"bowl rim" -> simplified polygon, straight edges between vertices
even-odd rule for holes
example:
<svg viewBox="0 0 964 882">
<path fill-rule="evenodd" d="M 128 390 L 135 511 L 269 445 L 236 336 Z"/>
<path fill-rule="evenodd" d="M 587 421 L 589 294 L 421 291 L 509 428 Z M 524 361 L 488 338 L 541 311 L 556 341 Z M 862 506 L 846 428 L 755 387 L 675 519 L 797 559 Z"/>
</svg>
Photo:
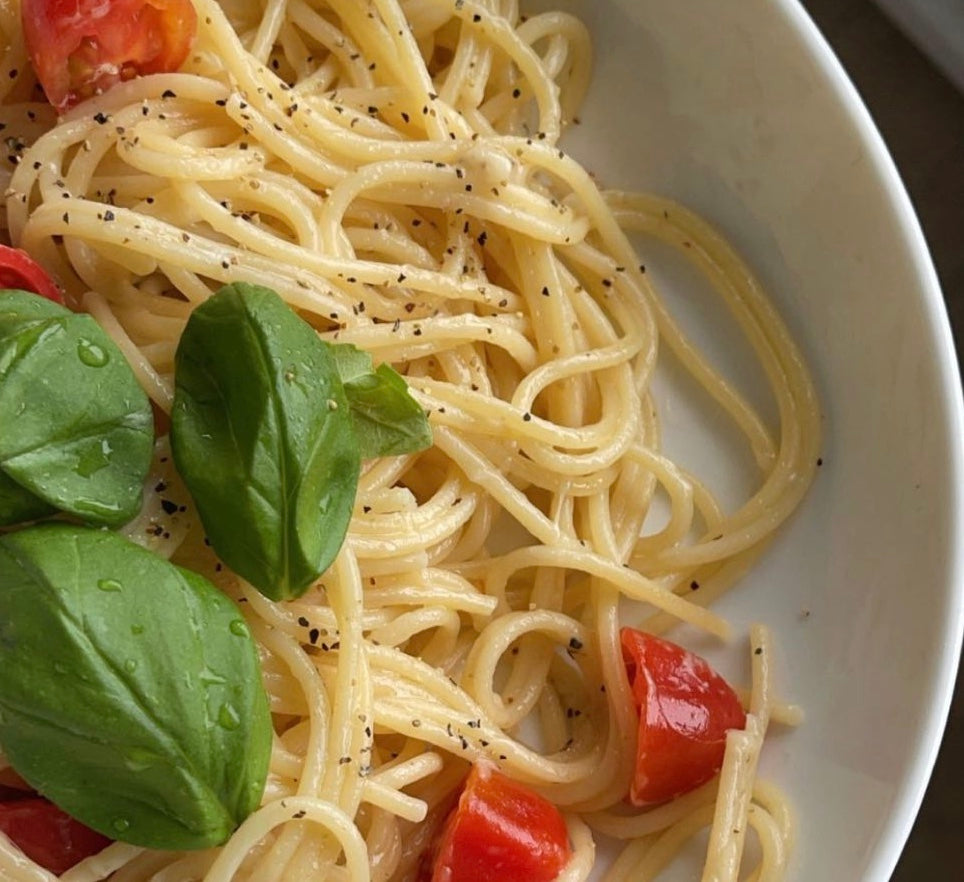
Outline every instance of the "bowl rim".
<svg viewBox="0 0 964 882">
<path fill-rule="evenodd" d="M 929 710 L 921 720 L 916 747 L 900 781 L 889 818 L 881 828 L 864 876 L 865 882 L 889 882 L 916 820 L 935 764 L 951 706 L 964 640 L 964 444 L 964 395 L 950 323 L 940 284 L 923 232 L 908 193 L 881 134 L 850 77 L 800 0 L 780 0 L 776 8 L 796 34 L 852 122 L 874 173 L 883 184 L 886 201 L 919 283 L 921 313 L 934 345 L 937 385 L 944 417 L 942 428 L 948 444 L 947 476 L 951 494 L 947 515 L 949 519 L 946 597 L 946 615 L 939 631 L 942 641 L 932 680 L 927 685 Z"/>
</svg>

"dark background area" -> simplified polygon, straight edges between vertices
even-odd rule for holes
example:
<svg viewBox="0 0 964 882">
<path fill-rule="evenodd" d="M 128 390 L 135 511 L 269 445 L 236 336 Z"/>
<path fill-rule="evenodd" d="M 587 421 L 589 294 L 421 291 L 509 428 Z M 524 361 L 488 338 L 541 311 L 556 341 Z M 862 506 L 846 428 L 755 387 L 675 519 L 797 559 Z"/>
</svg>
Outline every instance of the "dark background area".
<svg viewBox="0 0 964 882">
<path fill-rule="evenodd" d="M 957 345 L 959 364 L 964 353 L 964 97 L 870 0 L 802 0 L 803 4 L 833 48 L 866 103 L 894 159 L 916 209 L 939 276 Z M 964 876 L 964 679 L 960 678 L 938 761 L 915 827 L 891 882 L 921 882 L 925 880 L 958 880 Z"/>
</svg>

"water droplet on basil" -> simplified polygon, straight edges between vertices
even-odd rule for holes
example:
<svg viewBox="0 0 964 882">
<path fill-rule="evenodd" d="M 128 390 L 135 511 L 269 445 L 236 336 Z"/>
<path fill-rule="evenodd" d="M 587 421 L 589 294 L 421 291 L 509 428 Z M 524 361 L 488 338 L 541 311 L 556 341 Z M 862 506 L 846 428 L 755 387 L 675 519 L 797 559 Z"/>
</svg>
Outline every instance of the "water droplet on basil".
<svg viewBox="0 0 964 882">
<path fill-rule="evenodd" d="M 100 346 L 85 338 L 81 338 L 78 342 L 77 347 L 77 353 L 78 357 L 83 364 L 92 367 L 102 367 L 106 365 L 110 359 L 108 353 Z"/>
<path fill-rule="evenodd" d="M 237 729 L 240 724 L 240 717 L 236 709 L 233 705 L 227 703 L 221 706 L 218 716 L 218 723 L 223 729 L 231 731 Z"/>
</svg>

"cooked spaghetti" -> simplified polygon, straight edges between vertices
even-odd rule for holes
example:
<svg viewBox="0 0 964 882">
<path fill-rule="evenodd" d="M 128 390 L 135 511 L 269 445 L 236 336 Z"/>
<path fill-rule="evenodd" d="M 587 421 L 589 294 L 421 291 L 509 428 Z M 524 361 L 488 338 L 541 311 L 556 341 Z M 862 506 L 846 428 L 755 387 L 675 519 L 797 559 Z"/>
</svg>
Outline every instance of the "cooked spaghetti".
<svg viewBox="0 0 964 882">
<path fill-rule="evenodd" d="M 737 879 L 748 825 L 755 832 L 759 879 L 780 879 L 793 835 L 786 806 L 774 788 L 755 779 L 756 763 L 774 706 L 767 671 L 770 644 L 762 628 L 752 635 L 754 672 L 746 730 L 731 733 L 720 779 L 657 809 L 631 813 L 623 802 L 633 772 L 636 722 L 619 648 L 619 626 L 630 622 L 660 631 L 680 621 L 725 638 L 730 628 L 708 605 L 738 577 L 802 499 L 817 461 L 818 419 L 813 389 L 799 352 L 748 269 L 716 233 L 686 210 L 659 198 L 604 191 L 559 144 L 588 87 L 590 38 L 568 13 L 521 16 L 514 0 L 224 0 L 197 0 L 199 38 L 181 73 L 133 78 L 57 117 L 36 97 L 13 3 L 0 8 L 5 47 L 2 118 L 11 153 L 6 172 L 6 233 L 60 279 L 74 308 L 89 311 L 118 342 L 159 412 L 172 408 L 174 350 L 191 309 L 224 283 L 242 280 L 274 288 L 326 339 L 352 342 L 399 370 L 430 416 L 435 446 L 424 453 L 371 461 L 363 471 L 348 538 L 334 566 L 300 600 L 272 603 L 216 562 L 161 439 L 141 515 L 123 531 L 132 539 L 206 575 L 239 603 L 260 647 L 276 734 L 264 805 L 219 849 L 195 853 L 150 852 L 118 843 L 66 873 L 70 882 L 392 880 L 410 878 L 469 762 L 486 760 L 551 799 L 566 815 L 575 856 L 561 878 L 585 880 L 594 865 L 594 831 L 629 841 L 607 879 L 653 878 L 701 828 L 712 827 L 704 881 Z M 629 233 L 651 236 L 679 250 L 709 278 L 735 319 L 772 390 L 780 424 L 771 428 L 689 341 L 651 285 Z M 702 482 L 662 453 L 650 382 L 665 352 L 680 363 L 741 432 L 760 470 L 757 485 L 740 506 L 725 511 Z M 0 875 L 15 882 L 52 879 L 1 844 Z M 669 503 L 658 530 L 646 526 L 658 499 Z"/>
</svg>

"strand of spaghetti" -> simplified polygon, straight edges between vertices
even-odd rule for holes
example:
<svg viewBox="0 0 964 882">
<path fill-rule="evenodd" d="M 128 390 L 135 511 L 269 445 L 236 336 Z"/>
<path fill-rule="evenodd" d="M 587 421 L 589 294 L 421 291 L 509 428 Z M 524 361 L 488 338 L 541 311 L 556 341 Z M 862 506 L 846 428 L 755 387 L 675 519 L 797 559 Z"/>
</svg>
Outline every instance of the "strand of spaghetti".
<svg viewBox="0 0 964 882">
<path fill-rule="evenodd" d="M 115 220 L 105 221 L 102 207 L 95 202 L 71 198 L 41 205 L 34 211 L 23 232 L 22 246 L 29 250 L 51 236 L 83 236 L 88 240 L 109 242 L 173 263 L 222 282 L 243 281 L 272 287 L 294 304 L 323 314 L 346 309 L 346 300 L 335 300 L 335 292 L 328 282 L 311 273 L 302 272 L 294 279 L 267 258 L 196 235 L 191 235 L 168 223 L 119 207 L 112 210 Z"/>
<path fill-rule="evenodd" d="M 306 745 L 299 776 L 299 792 L 303 795 L 321 792 L 323 772 L 329 762 L 330 749 L 328 742 L 331 702 L 326 689 L 313 666 L 290 635 L 267 629 L 259 621 L 251 625 L 260 642 L 284 662 L 290 674 L 296 681 L 303 697 L 310 722 L 309 737 Z M 249 591 L 244 594 L 255 609 L 254 591 Z"/>
<path fill-rule="evenodd" d="M 258 109 L 249 104 L 249 93 L 233 93 L 225 104 L 225 112 L 247 133 L 255 137 L 276 157 L 299 171 L 299 177 L 313 182 L 320 187 L 332 186 L 347 174 L 347 169 L 337 165 L 318 150 L 311 137 L 293 137 L 298 134 L 310 135 L 303 125 L 283 127 L 279 132 L 280 119 L 286 118 L 286 112 L 275 106 Z M 298 115 L 299 122 L 304 121 L 307 108 Z M 288 107 L 297 107 L 296 102 Z"/>
<path fill-rule="evenodd" d="M 366 90 L 373 90 L 375 83 L 372 74 L 362 58 L 359 48 L 353 39 L 301 0 L 289 0 L 287 10 L 291 24 L 302 29 L 330 53 L 330 58 L 337 60 L 342 69 L 346 70 L 355 85 Z"/>
<path fill-rule="evenodd" d="M 141 882 L 148 879 L 152 882 L 156 882 L 157 875 L 163 867 L 171 865 L 175 859 L 170 853 L 146 851 L 115 872 L 110 878 L 112 882 Z"/>
<path fill-rule="evenodd" d="M 227 845 L 221 850 L 205 878 L 205 882 L 230 882 L 241 864 L 248 849 L 260 840 L 272 830 L 295 817 L 316 823 L 332 836 L 343 853 L 352 882 L 369 882 L 369 867 L 365 843 L 351 818 L 335 806 L 310 797 L 296 796 L 274 802 L 260 808 L 243 822 Z"/>
<path fill-rule="evenodd" d="M 465 476 L 471 476 L 474 483 L 490 495 L 532 535 L 547 545 L 556 546 L 572 540 L 565 539 L 559 528 L 530 503 L 528 499 L 488 462 L 475 447 L 443 426 L 433 426 L 433 439 L 436 446 L 461 468 Z"/>
<path fill-rule="evenodd" d="M 652 604 L 682 621 L 696 626 L 723 639 L 729 636 L 730 628 L 727 622 L 709 611 L 696 606 L 665 589 L 630 568 L 614 563 L 587 549 L 560 544 L 550 548 L 548 544 L 521 548 L 486 562 L 486 594 L 502 596 L 509 576 L 520 568 L 532 566 L 556 566 L 594 576 L 611 584 L 627 597 Z"/>
<path fill-rule="evenodd" d="M 306 253 L 317 251 L 320 245 L 313 214 L 321 204 L 316 194 L 287 177 L 266 170 L 258 175 L 258 189 L 240 187 L 234 182 L 229 183 L 213 182 L 204 187 L 195 182 L 178 181 L 173 184 L 178 197 L 197 212 L 197 219 L 208 222 L 215 229 L 254 251 L 290 255 L 300 263 L 305 261 Z M 237 212 L 237 203 L 255 206 L 259 212 L 268 213 L 281 220 L 291 229 L 295 241 L 290 243 L 276 231 L 253 225 Z M 326 268 L 324 263 L 318 262 L 319 271 L 324 272 Z M 232 207 L 225 208 L 225 202 Z"/>
<path fill-rule="evenodd" d="M 772 818 L 776 821 L 785 847 L 788 853 L 792 850 L 796 826 L 793 808 L 784 792 L 773 783 L 765 780 L 758 780 L 755 785 L 754 792 L 754 801 L 765 809 Z M 773 710 L 772 717 L 773 721 L 780 721 L 777 712 L 779 705 L 775 704 Z"/>
<path fill-rule="evenodd" d="M 510 316 L 498 316 L 483 318 L 468 314 L 447 317 L 441 316 L 426 320 L 418 319 L 397 324 L 382 323 L 355 327 L 325 334 L 326 340 L 352 343 L 373 353 L 379 361 L 410 361 L 470 342 L 483 342 L 504 349 L 521 368 L 528 369 L 535 365 L 536 356 L 530 342 L 525 335 L 523 323 Z"/>
<path fill-rule="evenodd" d="M 375 780 L 367 780 L 363 788 L 363 798 L 365 802 L 383 809 L 402 819 L 415 823 L 424 821 L 427 814 L 427 807 L 424 801 L 411 797 L 394 789 L 385 786 Z"/>
<path fill-rule="evenodd" d="M 463 483 L 452 475 L 432 497 L 413 511 L 397 515 L 386 515 L 369 522 L 350 533 L 348 541 L 353 551 L 358 555 L 368 559 L 408 554 L 418 550 L 424 550 L 456 532 L 470 517 L 475 508 L 477 495 L 467 488 L 465 496 L 460 495 Z"/>
<path fill-rule="evenodd" d="M 670 515 L 662 529 L 657 532 L 640 537 L 634 544 L 633 553 L 647 557 L 660 547 L 672 546 L 682 541 L 692 526 L 695 512 L 693 483 L 674 462 L 637 443 L 628 449 L 626 457 L 643 465 L 665 491 L 670 501 Z M 612 519 L 617 523 L 621 520 L 617 509 Z"/>
<path fill-rule="evenodd" d="M 447 74 L 439 90 L 440 97 L 449 105 L 459 110 L 475 132 L 480 130 L 475 118 L 465 111 L 478 108 L 484 97 L 484 85 L 488 78 L 488 73 L 491 69 L 493 51 L 469 29 L 462 24 L 454 56 L 449 66 Z"/>
<path fill-rule="evenodd" d="M 522 410 L 529 410 L 539 393 L 555 382 L 622 365 L 638 354 L 642 344 L 636 336 L 628 336 L 611 345 L 556 358 L 540 365 L 520 382 L 513 396 L 512 404 Z"/>
<path fill-rule="evenodd" d="M 596 750 L 564 761 L 542 756 L 506 736 L 496 727 L 487 725 L 483 718 L 479 726 L 454 725 L 451 721 L 451 709 L 432 703 L 427 704 L 406 695 L 404 699 L 379 698 L 376 703 L 378 723 L 396 732 L 432 744 L 449 753 L 456 753 L 466 760 L 476 762 L 483 759 L 497 763 L 511 776 L 528 784 L 553 782 L 552 800 L 561 805 L 568 804 L 561 786 L 578 781 L 594 790 L 598 789 L 600 765 L 608 759 Z"/>
<path fill-rule="evenodd" d="M 161 869 L 151 876 L 151 882 L 180 882 L 185 879 L 197 878 L 204 878 L 215 860 L 215 854 L 210 850 L 200 852 L 196 852 L 185 855 L 177 855 L 163 864 Z"/>
<path fill-rule="evenodd" d="M 543 753 L 556 753 L 566 750 L 568 739 L 563 737 L 569 728 L 563 715 L 562 704 L 555 690 L 568 688 L 568 678 L 555 676 L 552 672 L 558 645 L 534 623 L 520 630 L 511 651 L 502 653 L 503 670 L 499 671 L 499 688 L 495 688 L 494 671 L 479 671 L 480 661 L 471 648 L 467 657 L 463 678 L 473 675 L 477 682 L 472 692 L 491 715 L 494 709 L 500 726 L 509 732 L 519 725 L 538 707 Z M 559 615 L 564 600 L 565 574 L 557 570 L 538 568 L 534 574 L 530 605 L 536 609 Z M 503 633 L 487 627 L 480 632 L 493 637 L 492 643 L 502 642 Z M 584 679 L 591 675 L 583 670 L 579 676 Z M 579 692 L 578 685 L 572 692 Z"/>
<path fill-rule="evenodd" d="M 248 51 L 252 57 L 265 64 L 272 47 L 276 41 L 288 10 L 288 0 L 267 0 L 258 29 L 254 39 L 248 47 Z"/>
<path fill-rule="evenodd" d="M 558 95 L 558 88 L 546 75 L 539 59 L 528 44 L 522 40 L 506 19 L 492 14 L 480 4 L 467 0 L 463 3 L 453 5 L 453 13 L 461 19 L 464 27 L 471 28 L 510 58 L 533 89 L 533 95 L 539 110 L 539 131 L 549 140 L 553 142 L 558 139 L 561 131 L 561 112 Z M 443 3 L 447 0 L 431 0 L 436 3 Z"/>
<path fill-rule="evenodd" d="M 600 762 L 611 762 L 613 757 L 605 753 L 602 745 L 576 745 L 558 758 L 541 755 L 511 738 L 491 724 L 470 697 L 451 683 L 434 668 L 395 650 L 379 647 L 369 649 L 373 659 L 373 675 L 376 688 L 376 723 L 468 758 L 486 757 L 503 766 L 510 765 L 514 774 L 527 781 L 554 782 L 558 785 L 576 783 L 594 789 L 598 786 Z M 554 798 L 564 798 L 564 792 L 554 788 Z"/>
<path fill-rule="evenodd" d="M 567 59 L 570 63 L 566 83 L 567 88 L 561 91 L 560 100 L 561 123 L 574 122 L 589 86 L 593 54 L 592 42 L 588 30 L 580 20 L 565 12 L 553 11 L 535 15 L 520 23 L 517 31 L 518 37 L 531 46 L 541 39 L 554 35 L 562 36 L 567 42 Z"/>
<path fill-rule="evenodd" d="M 356 604 L 349 599 L 357 582 L 357 572 L 353 570 L 350 557 L 343 551 L 335 565 L 337 581 L 343 590 L 332 597 L 332 608 L 339 628 L 340 642 L 337 683 L 331 691 L 334 696 L 323 754 L 308 754 L 306 764 L 316 755 L 324 760 L 316 767 L 323 777 L 320 786 L 306 768 L 299 786 L 299 792 L 304 795 L 319 793 L 351 815 L 356 811 L 361 794 L 361 786 L 354 774 L 346 776 L 342 757 L 358 755 L 358 750 L 352 750 L 352 742 L 358 739 L 357 717 L 361 715 L 359 708 L 368 705 L 364 700 L 366 673 L 358 648 L 358 615 L 353 611 Z M 259 862 L 259 868 L 254 871 L 258 878 L 267 878 L 282 872 L 283 868 L 298 861 L 297 854 L 306 849 L 313 851 L 315 863 L 332 863 L 336 856 L 326 847 L 317 847 L 305 839 L 303 827 L 286 828 L 278 840 Z M 311 671 L 312 679 L 318 679 L 315 670 L 306 657 L 298 653 L 306 669 Z M 347 668 L 353 675 L 350 686 L 344 673 Z M 250 591 L 249 603 L 256 592 Z M 254 602 L 268 605 L 263 600 Z"/>
<path fill-rule="evenodd" d="M 397 790 L 438 773 L 442 771 L 445 762 L 439 754 L 432 752 L 425 752 L 389 765 L 380 767 L 367 780 L 366 787 L 370 784 L 376 784 L 381 787 Z"/>
<path fill-rule="evenodd" d="M 626 847 L 611 869 L 603 878 L 603 882 L 619 882 L 630 879 L 634 882 L 652 882 L 673 860 L 682 850 L 686 843 L 691 839 L 711 821 L 713 809 L 712 805 L 706 805 L 690 813 L 659 834 L 651 841 L 646 839 L 637 840 Z"/>
<path fill-rule="evenodd" d="M 611 719 L 609 752 L 621 758 L 607 789 L 584 807 L 591 811 L 625 797 L 627 781 L 632 780 L 634 755 L 640 748 L 638 744 L 639 726 L 631 709 L 636 705 L 630 698 L 621 646 L 617 608 L 618 600 L 612 596 L 614 587 L 596 574 L 590 580 L 590 600 L 595 608 L 597 636 Z M 592 516 L 600 501 L 610 495 L 606 492 L 590 497 L 589 515 L 597 551 L 609 556 L 610 560 L 624 562 L 628 555 L 630 546 L 628 541 L 621 545 L 609 523 L 608 515 L 601 520 Z M 633 532 L 638 533 L 642 526 L 643 513 L 634 520 Z M 614 750 L 613 740 L 624 746 L 622 751 Z"/>
<path fill-rule="evenodd" d="M 363 598 L 358 564 L 350 549 L 343 548 L 334 565 L 335 583 L 327 589 L 328 601 L 336 615 L 340 645 L 338 656 L 338 677 L 331 723 L 333 739 L 328 739 L 332 757 L 329 766 L 329 780 L 338 781 L 341 805 L 353 807 L 352 814 L 356 811 L 361 795 L 362 781 L 356 759 L 372 749 L 372 731 L 368 722 L 372 716 L 372 694 L 369 679 L 369 665 L 362 633 Z M 347 755 L 353 761 L 347 764 L 342 761 Z"/>
<path fill-rule="evenodd" d="M 720 782 L 715 778 L 699 787 L 664 804 L 650 808 L 643 812 L 631 815 L 619 814 L 614 810 L 606 810 L 589 814 L 583 818 L 592 828 L 607 836 L 623 840 L 641 839 L 671 827 L 684 817 L 703 807 L 715 803 Z"/>
<path fill-rule="evenodd" d="M 0 832 L 0 872 L 4 881 L 15 882 L 55 882 L 55 877 L 24 856 L 20 850 L 8 839 L 6 835 Z"/>
<path fill-rule="evenodd" d="M 459 529 L 467 523 L 475 509 L 475 500 L 471 496 L 452 504 L 444 514 L 437 511 L 425 512 L 426 505 L 406 519 L 406 528 L 395 531 L 388 530 L 380 535 L 377 530 L 377 524 L 369 524 L 364 535 L 361 530 L 350 533 L 347 541 L 353 553 L 368 563 L 374 560 L 410 555 L 420 551 L 426 551 L 455 535 Z M 417 530 L 420 522 L 425 525 L 422 531 Z"/>
<path fill-rule="evenodd" d="M 459 177 L 456 167 L 446 166 L 439 168 L 433 164 L 403 160 L 383 160 L 363 167 L 332 188 L 320 222 L 326 250 L 333 255 L 351 256 L 341 232 L 342 220 L 350 204 L 365 194 L 370 198 L 379 197 L 386 202 L 453 210 L 460 207 L 465 214 L 516 232 L 539 236 L 546 241 L 559 244 L 581 241 L 589 229 L 586 221 L 562 205 L 552 206 L 551 201 L 530 189 L 506 180 L 495 194 L 479 195 L 472 182 Z"/>
<path fill-rule="evenodd" d="M 756 834 L 762 853 L 761 860 L 756 870 L 750 878 L 749 882 L 777 882 L 784 878 L 789 857 L 782 831 L 777 820 L 759 805 L 751 803 L 748 809 L 747 819 Z"/>
<path fill-rule="evenodd" d="M 60 882 L 95 882 L 110 877 L 113 872 L 123 867 L 144 852 L 143 848 L 120 842 L 114 842 L 98 853 L 83 860 L 59 876 Z"/>
<path fill-rule="evenodd" d="M 584 645 L 589 641 L 589 634 L 580 624 L 562 613 L 543 609 L 523 612 L 511 612 L 498 617 L 498 627 L 487 627 L 478 636 L 471 647 L 460 683 L 493 723 L 503 729 L 512 729 L 514 716 L 508 717 L 501 698 L 495 689 L 496 672 L 502 658 L 516 641 L 528 634 L 538 633 L 563 646 Z"/>
<path fill-rule="evenodd" d="M 509 425 L 518 432 L 519 440 L 534 461 L 562 474 L 583 474 L 605 468 L 624 455 L 636 438 L 635 399 L 631 393 L 631 377 L 627 371 L 619 371 L 602 364 L 600 368 L 601 408 L 602 414 L 598 422 L 590 423 L 579 428 L 571 428 L 533 414 L 526 403 L 504 402 L 498 398 L 460 390 L 447 383 L 425 377 L 413 378 L 411 385 L 429 401 L 442 403 L 448 408 L 441 422 L 448 423 L 458 412 L 464 415 L 463 427 L 472 434 L 501 434 Z M 582 456 L 561 454 L 552 447 L 593 451 Z M 594 353 L 590 353 L 582 359 L 584 367 L 593 367 Z"/>
<path fill-rule="evenodd" d="M 783 436 L 779 460 L 761 489 L 730 521 L 737 526 L 756 516 L 766 506 L 772 517 L 783 519 L 797 504 L 811 478 L 815 467 L 819 440 L 818 416 L 813 386 L 803 366 L 803 362 L 785 327 L 764 297 L 756 281 L 740 259 L 715 231 L 684 209 L 673 207 L 673 229 L 692 237 L 691 248 L 685 249 L 675 232 L 672 240 L 691 255 L 729 296 L 734 313 L 751 335 L 767 334 L 767 344 L 759 343 L 756 347 L 765 366 L 785 378 L 785 391 L 777 396 L 782 415 L 782 422 L 787 428 Z M 733 532 L 722 540 L 728 553 L 748 547 L 774 528 L 764 517 L 744 528 Z M 661 565 L 668 566 L 685 559 L 689 561 L 701 560 L 712 553 L 704 542 L 687 550 L 669 553 L 659 560 Z M 757 325 L 751 324 L 751 316 L 756 316 Z"/>
<path fill-rule="evenodd" d="M 558 474 L 545 467 L 539 466 L 526 457 L 517 457 L 500 462 L 497 456 L 499 450 L 496 446 L 497 440 L 478 437 L 478 449 L 493 462 L 497 462 L 510 478 L 522 482 L 525 486 L 542 488 L 551 492 L 557 496 L 565 496 L 573 499 L 594 494 L 605 488 L 612 488 L 624 466 L 622 461 L 618 461 L 609 466 L 586 475 L 576 474 Z M 648 495 L 640 490 L 637 497 L 639 507 L 646 508 Z"/>
<path fill-rule="evenodd" d="M 728 731 L 723 766 L 720 773 L 720 796 L 715 807 L 702 882 L 737 882 L 748 823 L 747 819 L 753 787 L 753 780 L 769 719 L 770 693 L 770 657 L 772 650 L 769 631 L 758 624 L 751 628 L 752 687 L 750 706 L 745 729 Z"/>
<path fill-rule="evenodd" d="M 402 49 L 398 54 L 409 63 L 414 75 L 408 79 L 413 97 L 420 103 L 425 102 L 437 112 L 428 114 L 428 135 L 431 140 L 441 140 L 452 136 L 456 138 L 468 134 L 468 128 L 461 118 L 439 100 L 432 77 L 422 56 L 412 30 L 408 24 L 405 13 L 397 0 L 372 0 L 385 21 L 395 49 Z"/>
<path fill-rule="evenodd" d="M 590 875 L 594 866 L 595 854 L 595 844 L 588 828 L 579 818 L 573 815 L 567 815 L 565 820 L 568 834 L 572 849 L 572 854 L 569 861 L 556 878 L 556 882 L 584 882 Z"/>
<path fill-rule="evenodd" d="M 504 309 L 509 310 L 518 305 L 518 295 L 490 284 L 449 279 L 437 272 L 411 265 L 389 266 L 377 262 L 334 258 L 316 249 L 320 248 L 316 228 L 304 234 L 309 242 L 289 243 L 278 237 L 276 233 L 260 230 L 225 208 L 218 197 L 193 183 L 180 182 L 175 186 L 179 194 L 197 213 L 198 218 L 208 222 L 216 230 L 227 235 L 253 252 L 275 258 L 284 257 L 294 266 L 303 267 L 318 275 L 341 280 L 353 279 L 348 285 L 394 286 L 404 282 L 408 288 L 438 296 L 473 300 L 487 304 L 505 301 Z M 276 197 L 279 208 L 288 199 L 288 209 L 299 194 L 291 193 L 292 185 L 277 188 Z M 259 177 L 258 193 L 282 181 L 281 177 L 267 173 Z M 306 222 L 311 218 L 312 207 L 304 205 L 299 217 Z M 222 185 L 218 196 L 231 196 L 231 189 Z M 396 304 L 394 310 L 403 315 L 405 310 Z M 313 311 L 326 315 L 317 305 Z"/>
<path fill-rule="evenodd" d="M 706 388 L 727 412 L 747 437 L 761 468 L 768 469 L 775 456 L 775 446 L 761 418 L 729 383 L 719 377 L 708 364 L 695 374 L 698 382 Z M 670 346 L 685 366 L 692 372 L 691 359 L 697 358 L 697 364 L 702 364 L 702 358 L 695 346 L 689 343 L 677 328 L 668 311 L 657 299 L 653 305 L 654 319 L 660 327 L 660 333 L 664 338 L 677 341 L 676 347 Z M 585 267 L 600 275 L 613 272 L 612 259 L 583 243 L 568 246 L 565 256 L 568 260 Z M 673 336 L 667 334 L 667 327 L 673 328 Z"/>
</svg>

